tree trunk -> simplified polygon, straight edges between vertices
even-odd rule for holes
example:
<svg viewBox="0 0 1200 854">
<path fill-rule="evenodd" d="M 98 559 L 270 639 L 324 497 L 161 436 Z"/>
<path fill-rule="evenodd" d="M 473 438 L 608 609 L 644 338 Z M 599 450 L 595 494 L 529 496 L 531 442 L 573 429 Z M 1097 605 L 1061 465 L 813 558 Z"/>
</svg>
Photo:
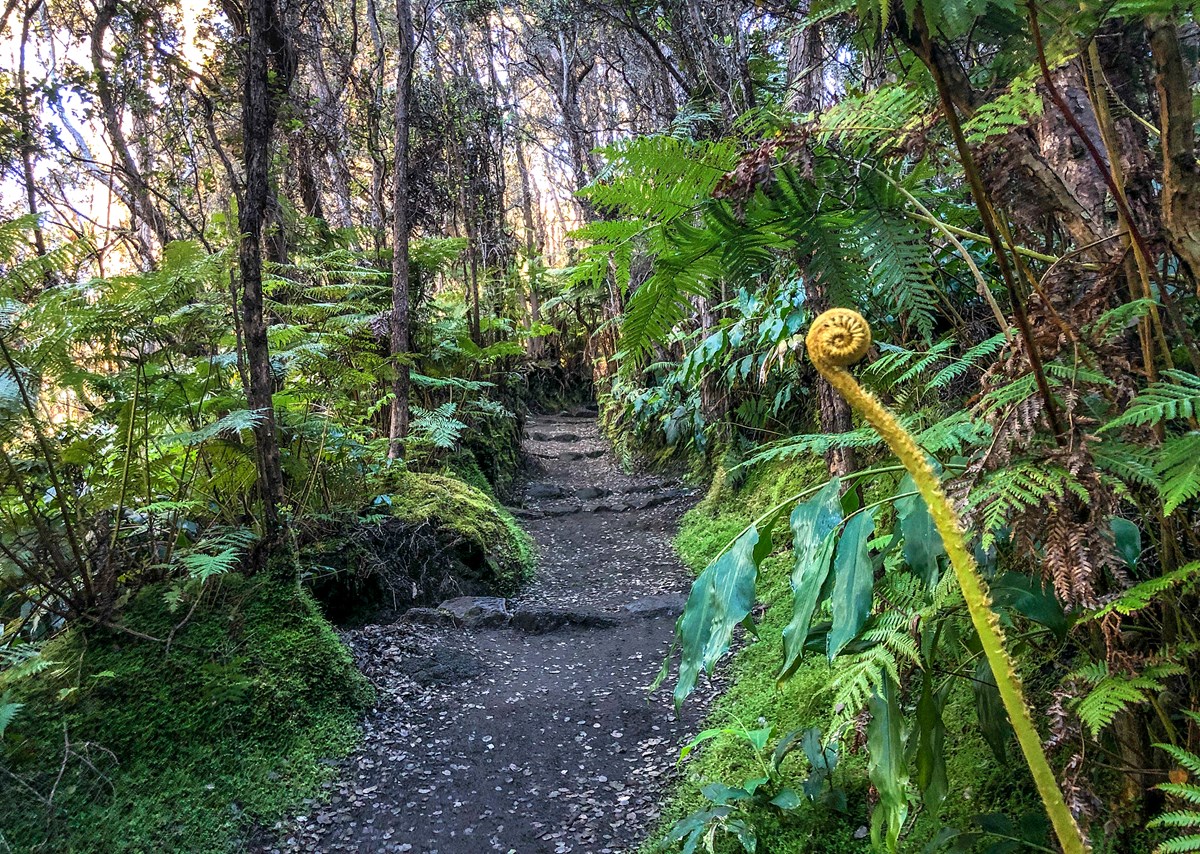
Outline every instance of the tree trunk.
<svg viewBox="0 0 1200 854">
<path fill-rule="evenodd" d="M 395 161 L 393 169 L 393 220 L 392 224 L 393 250 L 392 274 L 393 286 L 393 301 L 390 326 L 392 355 L 395 363 L 388 456 L 391 460 L 399 457 L 409 428 L 409 406 L 410 368 L 404 360 L 409 352 L 410 300 L 410 259 L 409 140 L 413 66 L 415 48 L 411 0 L 396 0 L 399 44 L 395 109 Z"/>
<path fill-rule="evenodd" d="M 849 405 L 829 384 L 822 376 L 816 378 L 818 424 L 820 432 L 826 435 L 844 433 L 853 429 L 852 412 Z M 824 455 L 830 477 L 844 477 L 857 470 L 856 456 L 852 448 L 833 448 Z M 810 275 L 806 279 L 807 305 L 814 318 L 831 307 L 825 286 Z"/>
<path fill-rule="evenodd" d="M 788 109 L 796 113 L 821 112 L 826 95 L 824 77 L 822 34 L 818 24 L 797 28 L 789 41 L 787 101 Z"/>
<path fill-rule="evenodd" d="M 1171 19 L 1158 17 L 1150 19 L 1150 45 L 1156 71 L 1155 81 L 1159 101 L 1163 167 L 1163 187 L 1162 191 L 1163 223 L 1172 247 L 1188 269 L 1194 281 L 1200 285 L 1200 165 L 1197 160 L 1195 142 L 1195 124 L 1191 88 L 1182 57 L 1177 27 Z"/>
<path fill-rule="evenodd" d="M 254 430 L 263 520 L 263 536 L 256 551 L 255 569 L 265 567 L 266 561 L 286 543 L 282 514 L 283 484 L 272 397 L 274 386 L 264 313 L 262 239 L 272 197 L 270 182 L 270 142 L 279 106 L 286 94 L 295 66 L 290 41 L 279 20 L 273 0 L 249 0 L 246 7 L 248 44 L 242 108 L 245 184 L 239 216 L 240 239 L 238 256 L 242 287 L 242 317 L 249 382 L 248 407 L 259 416 Z"/>
<path fill-rule="evenodd" d="M 91 33 L 90 50 L 102 120 L 116 159 L 114 166 L 127 190 L 131 205 L 131 215 L 150 229 L 161 247 L 173 239 L 167 221 L 155 202 L 125 138 L 118 106 L 112 89 L 104 56 L 104 40 L 118 8 L 116 0 L 105 0 L 99 8 Z"/>
<path fill-rule="evenodd" d="M 39 213 L 37 204 L 34 159 L 36 148 L 34 140 L 34 124 L 29 105 L 26 69 L 26 47 L 31 19 L 41 4 L 40 0 L 31 5 L 24 15 L 19 50 L 18 77 L 18 95 L 20 114 L 21 161 L 28 211 L 31 216 L 37 218 Z M 35 251 L 39 257 L 45 256 L 47 251 L 40 219 L 34 219 L 33 234 Z M 47 272 L 45 283 L 48 288 L 53 282 L 53 275 Z"/>
</svg>

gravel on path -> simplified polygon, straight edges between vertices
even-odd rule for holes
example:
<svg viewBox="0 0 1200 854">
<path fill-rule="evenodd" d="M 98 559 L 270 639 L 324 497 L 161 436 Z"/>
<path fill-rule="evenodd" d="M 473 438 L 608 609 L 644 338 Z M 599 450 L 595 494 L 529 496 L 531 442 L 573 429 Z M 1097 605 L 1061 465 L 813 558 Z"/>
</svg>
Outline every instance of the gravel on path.
<svg viewBox="0 0 1200 854">
<path fill-rule="evenodd" d="M 691 578 L 672 551 L 671 536 L 693 496 L 678 485 L 652 476 L 627 474 L 617 465 L 593 418 L 559 417 L 534 418 L 527 426 L 526 448 L 533 470 L 517 514 L 540 548 L 538 575 L 508 607 L 514 612 L 542 610 L 610 614 L 613 618 L 534 633 L 511 627 L 471 629 L 411 624 L 370 625 L 342 632 L 358 665 L 376 686 L 378 701 L 366 719 L 363 745 L 339 766 L 326 796 L 260 835 L 259 851 L 421 852 L 425 854 L 620 852 L 636 851 L 658 817 L 660 806 L 676 773 L 679 749 L 708 707 L 707 697 L 690 700 L 680 720 L 674 712 L 668 686 L 647 692 L 670 646 L 675 616 Z"/>
</svg>

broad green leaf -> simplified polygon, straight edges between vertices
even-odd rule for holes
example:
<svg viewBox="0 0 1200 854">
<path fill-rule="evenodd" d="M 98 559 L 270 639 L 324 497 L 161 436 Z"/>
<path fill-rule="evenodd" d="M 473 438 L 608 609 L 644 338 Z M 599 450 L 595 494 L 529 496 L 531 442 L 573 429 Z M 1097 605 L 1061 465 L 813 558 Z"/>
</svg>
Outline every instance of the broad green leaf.
<svg viewBox="0 0 1200 854">
<path fill-rule="evenodd" d="M 898 700 L 898 690 L 891 678 L 885 678 L 880 689 L 867 703 L 871 718 L 867 728 L 867 745 L 869 753 L 868 775 L 879 794 L 879 801 L 872 815 L 871 834 L 873 844 L 878 848 L 886 844 L 888 851 L 898 851 L 898 839 L 908 815 L 908 802 L 907 789 L 909 778 L 905 756 L 905 737 L 903 717 Z"/>
<path fill-rule="evenodd" d="M 983 736 L 1001 766 L 1006 762 L 1007 745 L 1012 732 L 1011 725 L 1008 720 L 989 664 L 986 659 L 981 659 L 977 666 L 972 686 L 975 695 L 977 714 Z"/>
<path fill-rule="evenodd" d="M 684 759 L 697 747 L 704 742 L 712 739 L 723 734 L 726 730 L 719 728 L 710 728 L 698 734 L 681 749 L 680 754 L 680 762 Z"/>
<path fill-rule="evenodd" d="M 937 811 L 948 792 L 944 744 L 945 729 L 942 714 L 945 698 L 944 691 L 939 691 L 934 688 L 931 676 L 927 672 L 923 674 L 921 695 L 917 703 L 916 716 L 918 731 L 918 744 L 916 758 L 917 780 L 926 808 Z"/>
<path fill-rule="evenodd" d="M 898 499 L 894 502 L 903 539 L 902 553 L 905 561 L 930 588 L 936 586 L 939 576 L 939 558 L 945 555 L 943 543 L 923 498 L 918 494 Z M 911 475 L 906 474 L 899 486 L 898 493 L 915 492 L 916 487 Z"/>
<path fill-rule="evenodd" d="M 676 633 L 682 652 L 679 676 L 674 692 L 675 703 L 678 708 L 694 689 L 699 674 L 702 669 L 710 673 L 717 660 L 728 651 L 733 629 L 748 616 L 754 604 L 758 566 L 772 548 L 770 533 L 774 518 L 765 523 L 763 536 L 753 524 L 741 534 L 729 549 L 712 562 L 694 582 L 685 609 L 676 624 Z"/>
<path fill-rule="evenodd" d="M 773 729 L 770 725 L 763 728 L 752 730 L 747 730 L 744 734 L 746 738 L 756 749 L 761 751 L 766 747 Z"/>
<path fill-rule="evenodd" d="M 1008 608 L 1050 629 L 1060 640 L 1065 638 L 1069 626 L 1065 613 L 1052 591 L 1046 588 L 1034 577 L 1014 572 L 1006 572 L 990 584 L 990 591 L 994 608 Z"/>
<path fill-rule="evenodd" d="M 727 829 L 734 833 L 744 851 L 754 854 L 756 852 L 757 838 L 753 830 L 745 821 L 738 819 L 732 819 L 726 823 Z"/>
<path fill-rule="evenodd" d="M 803 731 L 803 748 L 807 759 L 814 768 L 819 768 L 831 773 L 837 764 L 837 754 L 836 741 L 826 745 L 822 739 L 822 733 L 819 727 L 811 727 Z"/>
<path fill-rule="evenodd" d="M 752 793 L 741 787 L 733 787 L 719 781 L 707 784 L 701 789 L 701 793 L 709 800 L 718 805 L 724 805 L 734 801 L 747 800 L 752 797 Z"/>
<path fill-rule="evenodd" d="M 1119 516 L 1113 516 L 1110 520 L 1110 528 L 1113 534 L 1115 548 L 1126 564 L 1131 569 L 1136 569 L 1142 550 L 1141 535 L 1140 528 L 1132 522 Z"/>
<path fill-rule="evenodd" d="M 776 679 L 782 682 L 793 674 L 802 656 L 813 615 L 824 587 L 836 541 L 836 530 L 842 519 L 840 500 L 840 482 L 836 477 L 808 501 L 798 504 L 791 514 L 790 522 L 793 533 L 793 545 L 795 562 L 791 580 L 793 593 L 793 618 L 783 632 L 784 664 Z"/>
<path fill-rule="evenodd" d="M 772 805 L 782 810 L 786 811 L 795 809 L 803 803 L 802 799 L 793 789 L 785 787 L 774 797 L 768 802 Z"/>
<path fill-rule="evenodd" d="M 843 529 L 834 562 L 834 585 L 831 599 L 832 625 L 827 642 L 827 654 L 831 661 L 840 653 L 847 643 L 859 633 L 871 612 L 874 584 L 874 567 L 869 555 L 868 544 L 874 530 L 874 509 L 853 516 Z"/>
</svg>

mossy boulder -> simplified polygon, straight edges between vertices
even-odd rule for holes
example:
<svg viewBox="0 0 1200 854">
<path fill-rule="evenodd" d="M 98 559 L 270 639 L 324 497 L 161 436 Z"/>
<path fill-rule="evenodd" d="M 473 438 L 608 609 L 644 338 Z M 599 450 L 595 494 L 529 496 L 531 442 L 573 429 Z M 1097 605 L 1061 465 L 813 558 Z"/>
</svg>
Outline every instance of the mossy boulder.
<svg viewBox="0 0 1200 854">
<path fill-rule="evenodd" d="M 443 600 L 463 596 L 510 596 L 534 569 L 536 558 L 530 538 L 485 488 L 477 488 L 450 474 L 403 472 L 394 475 L 390 492 L 376 500 L 371 515 L 334 521 L 320 531 L 310 531 L 301 558 L 310 568 L 311 587 L 332 620 L 344 624 L 391 621 L 410 608 L 436 605 Z"/>
<path fill-rule="evenodd" d="M 51 666 L 17 686 L 15 699 L 24 704 L 0 747 L 0 836 L 10 850 L 98 852 L 215 852 L 240 849 L 254 823 L 268 823 L 316 793 L 333 772 L 328 758 L 346 754 L 358 740 L 357 718 L 373 696 L 346 649 L 305 591 L 263 579 L 229 576 L 187 589 L 176 607 L 168 607 L 166 584 L 147 589 L 130 605 L 120 630 L 73 628 L 49 644 L 43 654 Z M 41 803 L 32 793 L 54 794 L 52 804 Z"/>
<path fill-rule="evenodd" d="M 490 573 L 494 592 L 504 595 L 513 593 L 528 576 L 536 562 L 532 541 L 512 516 L 487 493 L 456 478 L 437 474 L 407 473 L 400 478 L 399 488 L 390 495 L 393 517 L 412 525 L 431 525 L 440 530 L 452 533 L 460 551 L 477 566 L 479 557 Z"/>
</svg>

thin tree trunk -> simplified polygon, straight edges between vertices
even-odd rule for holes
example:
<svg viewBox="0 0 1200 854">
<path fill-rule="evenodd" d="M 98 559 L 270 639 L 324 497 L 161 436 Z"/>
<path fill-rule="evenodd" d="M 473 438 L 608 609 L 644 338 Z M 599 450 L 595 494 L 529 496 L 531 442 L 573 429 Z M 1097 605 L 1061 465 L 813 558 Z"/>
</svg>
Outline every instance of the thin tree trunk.
<svg viewBox="0 0 1200 854">
<path fill-rule="evenodd" d="M 1155 82 L 1158 93 L 1163 163 L 1163 225 L 1172 246 L 1200 288 L 1200 164 L 1197 159 L 1195 140 L 1195 124 L 1191 88 L 1182 57 L 1178 29 L 1171 18 L 1153 17 L 1149 23 L 1151 51 L 1156 71 Z"/>
<path fill-rule="evenodd" d="M 409 427 L 409 405 L 410 369 L 405 361 L 410 350 L 409 330 L 410 320 L 410 266 L 409 251 L 410 229 L 409 168 L 409 141 L 413 64 L 415 50 L 411 0 L 396 0 L 399 43 L 395 113 L 395 161 L 393 169 L 393 261 L 392 265 L 393 301 L 390 326 L 392 355 L 395 362 L 388 457 L 392 459 L 399 458 Z"/>
<path fill-rule="evenodd" d="M 26 47 L 31 19 L 41 5 L 41 0 L 36 0 L 24 14 L 19 51 L 18 76 L 18 93 L 20 113 L 21 159 L 28 211 L 30 215 L 36 218 L 39 212 L 37 205 L 34 160 L 36 149 L 34 141 L 33 121 L 29 106 L 26 70 Z M 40 220 L 35 220 L 33 231 L 34 244 L 36 252 L 39 257 L 46 255 L 46 246 Z M 52 276 L 47 273 L 46 286 L 52 285 Z"/>
<path fill-rule="evenodd" d="M 829 435 L 848 432 L 853 428 L 852 411 L 844 398 L 835 391 L 823 377 L 816 377 L 818 427 L 821 433 Z M 844 477 L 857 470 L 856 456 L 852 448 L 833 448 L 824 455 L 830 477 Z M 825 286 L 819 281 L 819 277 L 808 276 L 806 301 L 810 312 L 815 317 L 831 307 Z"/>
<path fill-rule="evenodd" d="M 132 203 L 131 214 L 147 226 L 161 245 L 165 245 L 173 239 L 167 221 L 155 202 L 125 138 L 120 115 L 109 77 L 104 55 L 104 38 L 118 10 L 117 0 L 105 0 L 99 8 L 91 34 L 91 56 L 102 120 L 117 161 L 115 165 Z"/>
<path fill-rule="evenodd" d="M 242 285 L 242 319 L 249 379 L 248 407 L 259 416 L 254 429 L 264 534 L 257 552 L 256 568 L 262 568 L 271 554 L 284 544 L 283 484 L 272 397 L 274 386 L 264 313 L 262 240 L 271 202 L 270 171 L 270 143 L 279 105 L 286 93 L 294 68 L 291 46 L 277 16 L 273 0 L 249 0 L 246 7 L 248 44 L 243 101 L 243 132 L 245 183 L 239 218 L 240 239 L 238 256 Z"/>
</svg>

